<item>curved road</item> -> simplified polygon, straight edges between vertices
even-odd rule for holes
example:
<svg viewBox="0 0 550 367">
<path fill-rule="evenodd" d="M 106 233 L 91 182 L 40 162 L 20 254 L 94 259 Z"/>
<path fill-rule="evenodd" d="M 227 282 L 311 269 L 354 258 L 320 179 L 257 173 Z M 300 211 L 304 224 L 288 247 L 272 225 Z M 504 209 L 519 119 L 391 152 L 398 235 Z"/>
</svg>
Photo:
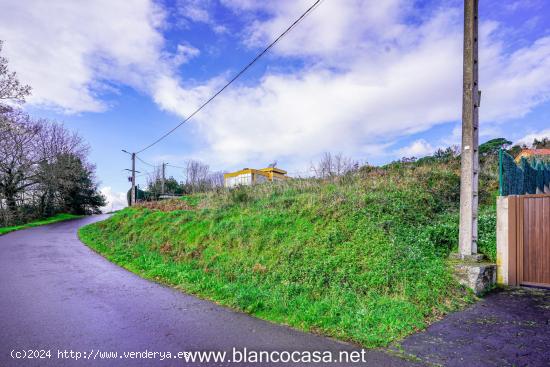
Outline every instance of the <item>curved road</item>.
<svg viewBox="0 0 550 367">
<path fill-rule="evenodd" d="M 109 262 L 82 244 L 77 238 L 76 231 L 81 226 L 107 217 L 96 216 L 13 232 L 0 237 L 0 366 L 121 366 L 144 366 L 251 365 L 244 363 L 187 363 L 181 359 L 164 360 L 154 359 L 120 359 L 122 352 L 168 352 L 175 354 L 180 351 L 201 350 L 226 351 L 231 359 L 232 348 L 253 350 L 304 351 L 332 351 L 336 356 L 341 349 L 351 351 L 357 347 L 327 338 L 301 332 L 254 318 L 143 279 Z M 372 349 L 367 354 L 367 363 L 357 363 L 353 365 L 382 366 L 403 366 L 411 363 Z M 59 358 L 58 350 L 94 354 L 98 351 L 119 353 L 117 359 L 104 360 Z M 51 350 L 51 359 L 12 359 L 11 352 L 29 349 Z"/>
</svg>

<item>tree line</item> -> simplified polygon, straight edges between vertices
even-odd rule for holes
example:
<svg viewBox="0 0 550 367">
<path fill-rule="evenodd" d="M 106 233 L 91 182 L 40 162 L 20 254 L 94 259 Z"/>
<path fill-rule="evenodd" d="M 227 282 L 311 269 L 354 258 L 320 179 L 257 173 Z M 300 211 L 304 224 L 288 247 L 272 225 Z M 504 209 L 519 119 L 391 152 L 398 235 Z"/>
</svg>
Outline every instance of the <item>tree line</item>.
<svg viewBox="0 0 550 367">
<path fill-rule="evenodd" d="M 224 173 L 220 171 L 211 171 L 209 165 L 197 160 L 188 160 L 183 167 L 179 167 L 183 170 L 184 178 L 182 181 L 177 181 L 174 177 L 170 177 L 164 180 L 164 192 L 163 187 L 162 171 L 161 167 L 156 167 L 147 179 L 147 185 L 145 190 L 137 190 L 137 199 L 144 201 L 158 200 L 162 194 L 178 196 L 203 192 L 213 191 L 224 188 Z M 340 153 L 333 154 L 329 152 L 325 152 L 317 163 L 311 163 L 310 170 L 310 177 L 316 177 L 322 179 L 334 179 L 351 173 L 356 171 L 361 167 L 361 163 Z M 127 193 L 128 205 L 130 202 L 130 189 Z"/>
<path fill-rule="evenodd" d="M 223 172 L 217 171 L 212 171 L 208 165 L 198 160 L 187 160 L 184 167 L 177 167 L 183 170 L 184 178 L 181 182 L 171 176 L 163 180 L 161 167 L 157 167 L 147 176 L 147 185 L 145 190 L 137 190 L 137 201 L 143 201 L 158 200 L 161 195 L 171 195 L 178 196 L 215 190 L 224 187 L 224 179 Z M 128 205 L 130 202 L 130 190 L 127 194 Z"/>
<path fill-rule="evenodd" d="M 8 60 L 1 56 L 2 44 L 0 40 L 0 225 L 6 226 L 23 223 L 34 219 L 47 217 L 62 212 L 77 214 L 88 214 L 100 212 L 100 206 L 105 206 L 105 198 L 100 194 L 95 176 L 95 166 L 86 160 L 90 148 L 79 135 L 70 131 L 61 123 L 45 119 L 35 118 L 22 110 L 20 106 L 31 93 L 31 88 L 20 83 L 15 72 L 10 72 L 8 68 Z"/>
</svg>

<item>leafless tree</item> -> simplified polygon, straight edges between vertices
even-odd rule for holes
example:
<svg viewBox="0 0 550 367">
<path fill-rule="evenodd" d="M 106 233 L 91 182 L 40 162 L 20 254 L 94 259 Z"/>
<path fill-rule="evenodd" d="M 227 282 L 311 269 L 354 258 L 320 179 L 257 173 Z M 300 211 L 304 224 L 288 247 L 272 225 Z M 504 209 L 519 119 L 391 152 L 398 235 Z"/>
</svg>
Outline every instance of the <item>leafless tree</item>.
<svg viewBox="0 0 550 367">
<path fill-rule="evenodd" d="M 209 174 L 209 178 L 210 185 L 212 188 L 223 187 L 224 185 L 224 176 L 223 172 L 219 171 L 216 171 Z"/>
<path fill-rule="evenodd" d="M 37 149 L 37 143 L 41 128 L 40 124 L 32 121 L 28 115 L 20 111 L 13 111 L 0 114 L 0 135 L 2 144 L 0 144 L 0 194 L 3 200 L 5 200 L 7 209 L 10 216 L 9 220 L 14 220 L 17 212 L 17 199 L 26 189 L 35 183 L 36 175 L 36 166 L 40 161 L 41 157 Z"/>
<path fill-rule="evenodd" d="M 14 109 L 0 114 L 0 202 L 3 209 L 1 213 L 5 223 L 18 222 L 22 213 L 21 208 L 25 208 L 26 216 L 37 217 L 55 214 L 56 210 L 85 211 L 96 211 L 102 200 L 97 190 L 94 174 L 95 167 L 87 162 L 86 157 L 89 148 L 78 135 L 70 132 L 61 124 L 45 120 L 34 120 L 27 113 Z"/>
<path fill-rule="evenodd" d="M 316 164 L 312 164 L 311 168 L 317 177 L 322 178 L 329 178 L 338 177 L 343 175 L 354 170 L 358 169 L 359 163 L 351 158 L 343 156 L 343 153 L 332 154 L 329 152 L 325 152 L 321 158 Z"/>
<path fill-rule="evenodd" d="M 41 158 L 50 161 L 62 154 L 71 154 L 80 158 L 86 157 L 89 152 L 89 147 L 79 135 L 66 129 L 63 124 L 57 122 L 53 122 L 45 119 L 41 119 L 37 121 L 41 126 L 39 137 L 39 147 Z"/>
<path fill-rule="evenodd" d="M 208 189 L 209 183 L 209 173 L 210 173 L 208 165 L 196 160 L 190 160 L 186 162 L 185 176 L 186 176 L 185 184 L 189 187 L 191 192 L 195 192 L 204 191 Z"/>
<path fill-rule="evenodd" d="M 155 167 L 152 172 L 147 175 L 147 190 L 152 196 L 152 198 L 157 199 L 162 193 L 162 182 L 161 184 L 162 176 L 162 171 L 161 167 Z"/>
<path fill-rule="evenodd" d="M 55 200 L 61 200 L 61 193 L 59 188 L 66 185 L 66 180 L 71 177 L 78 165 L 82 164 L 84 169 L 92 172 L 96 169 L 86 161 L 86 157 L 89 151 L 88 145 L 75 133 L 68 130 L 60 123 L 50 121 L 43 119 L 37 121 L 41 127 L 38 134 L 37 141 L 37 152 L 40 157 L 40 163 L 38 167 L 37 178 L 37 184 L 35 187 L 35 195 L 39 201 L 39 211 L 44 215 L 52 215 L 56 205 Z M 76 158 L 81 162 L 77 163 Z M 61 161 L 60 157 L 65 157 Z"/>
<path fill-rule="evenodd" d="M 21 84 L 17 77 L 16 72 L 10 72 L 8 68 L 8 59 L 2 56 L 3 41 L 0 41 L 0 112 L 4 112 L 10 109 L 8 106 L 1 102 L 9 100 L 16 103 L 20 103 L 24 102 L 26 97 L 30 95 L 31 91 L 31 86 Z"/>
<path fill-rule="evenodd" d="M 30 86 L 21 84 L 15 72 L 10 72 L 8 68 L 8 60 L 1 55 L 3 41 L 0 42 L 0 214 L 5 224 L 15 223 L 22 219 L 28 219 L 29 215 L 37 217 L 52 214 L 57 210 L 69 211 L 81 214 L 85 212 L 96 212 L 104 203 L 104 197 L 98 192 L 94 174 L 95 167 L 87 162 L 86 158 L 89 148 L 77 134 L 69 132 L 62 124 L 45 120 L 36 120 L 16 108 L 14 104 L 23 103 L 31 91 Z M 19 218 L 23 213 L 28 218 Z"/>
</svg>

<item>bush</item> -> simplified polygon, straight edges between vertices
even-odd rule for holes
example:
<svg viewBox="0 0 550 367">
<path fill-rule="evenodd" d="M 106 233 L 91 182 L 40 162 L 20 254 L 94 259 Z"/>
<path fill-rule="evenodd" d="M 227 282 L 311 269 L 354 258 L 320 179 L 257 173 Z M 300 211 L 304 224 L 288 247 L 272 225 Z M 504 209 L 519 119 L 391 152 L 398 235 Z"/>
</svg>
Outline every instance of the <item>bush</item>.
<svg viewBox="0 0 550 367">
<path fill-rule="evenodd" d="M 478 220 L 478 251 L 486 256 L 490 262 L 496 262 L 496 208 L 494 204 L 491 206 L 481 207 L 480 214 Z"/>
<path fill-rule="evenodd" d="M 238 186 L 230 190 L 230 193 L 231 201 L 236 204 L 240 204 L 247 203 L 250 199 L 249 195 L 245 186 Z"/>
</svg>

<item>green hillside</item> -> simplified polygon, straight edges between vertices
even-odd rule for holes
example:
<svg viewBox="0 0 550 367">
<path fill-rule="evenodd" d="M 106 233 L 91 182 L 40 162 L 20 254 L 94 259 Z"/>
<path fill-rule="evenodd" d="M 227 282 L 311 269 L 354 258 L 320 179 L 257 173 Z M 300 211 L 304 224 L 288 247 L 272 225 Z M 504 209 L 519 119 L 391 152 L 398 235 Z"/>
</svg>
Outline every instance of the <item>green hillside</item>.
<svg viewBox="0 0 550 367">
<path fill-rule="evenodd" d="M 194 195 L 173 202 L 121 210 L 108 220 L 82 228 L 80 234 L 83 241 L 112 261 L 146 277 L 263 318 L 369 346 L 381 346 L 424 327 L 447 312 L 461 307 L 474 298 L 453 279 L 447 258 L 450 251 L 457 246 L 458 228 L 459 160 L 453 157 L 426 159 L 413 163 L 396 163 L 380 168 L 366 166 L 353 173 L 333 180 L 299 179 L 279 184 L 268 184 Z M 480 218 L 480 249 L 492 259 L 495 253 L 494 212 L 495 177 L 481 174 L 483 209 Z"/>
</svg>

